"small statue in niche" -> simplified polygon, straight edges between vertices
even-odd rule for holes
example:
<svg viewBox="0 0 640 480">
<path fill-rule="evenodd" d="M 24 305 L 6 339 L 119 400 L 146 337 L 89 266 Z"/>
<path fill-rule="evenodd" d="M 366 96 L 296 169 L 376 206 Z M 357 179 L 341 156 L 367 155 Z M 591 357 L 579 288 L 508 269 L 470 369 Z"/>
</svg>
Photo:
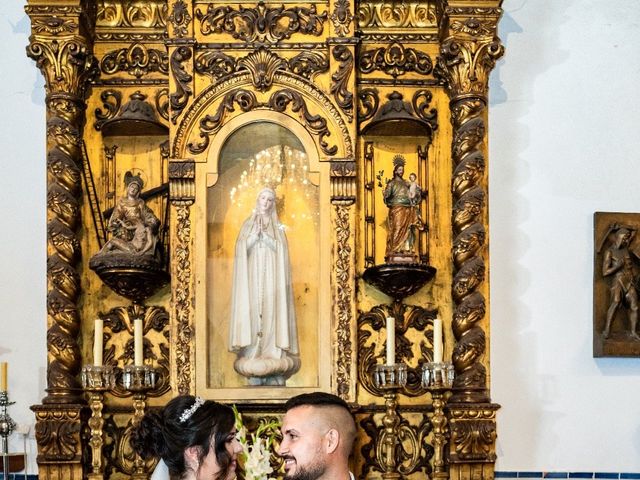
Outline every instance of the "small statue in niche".
<svg viewBox="0 0 640 480">
<path fill-rule="evenodd" d="M 602 276 L 609 279 L 610 301 L 606 316 L 605 325 L 602 335 L 605 339 L 609 337 L 612 323 L 618 310 L 622 306 L 627 312 L 630 324 L 629 336 L 635 340 L 640 340 L 640 337 L 636 331 L 639 305 L 637 281 L 638 281 L 633 262 L 640 260 L 640 255 L 629 247 L 636 233 L 636 228 L 626 225 L 621 225 L 616 223 L 611 225 L 603 238 L 598 251 L 600 251 L 610 234 L 613 233 L 612 243 L 604 253 L 602 269 Z"/>
<path fill-rule="evenodd" d="M 125 185 L 125 195 L 119 199 L 109 220 L 108 229 L 112 233 L 112 237 L 103 247 L 97 255 L 102 255 L 110 253 L 124 253 L 139 256 L 154 255 L 156 251 L 160 222 L 153 212 L 139 196 L 144 184 L 139 175 L 134 175 L 130 172 L 126 172 L 124 179 Z"/>
<path fill-rule="evenodd" d="M 386 246 L 385 259 L 386 263 L 413 263 L 417 261 L 415 250 L 416 230 L 421 230 L 425 228 L 419 213 L 419 206 L 422 199 L 422 189 L 417 183 L 415 174 L 410 174 L 408 181 L 403 178 L 406 161 L 402 155 L 396 155 L 393 160 L 394 167 L 392 179 L 387 181 L 383 194 L 384 203 L 389 208 L 388 219 L 388 233 Z"/>
</svg>

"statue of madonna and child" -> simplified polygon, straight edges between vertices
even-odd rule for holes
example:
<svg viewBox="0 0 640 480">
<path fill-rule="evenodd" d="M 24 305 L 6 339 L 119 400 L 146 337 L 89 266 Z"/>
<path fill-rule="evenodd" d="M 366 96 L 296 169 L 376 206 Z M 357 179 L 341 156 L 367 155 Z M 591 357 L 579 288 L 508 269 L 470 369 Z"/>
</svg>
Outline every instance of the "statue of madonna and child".
<svg viewBox="0 0 640 480">
<path fill-rule="evenodd" d="M 241 226 L 235 245 L 229 336 L 229 350 L 237 355 L 234 365 L 236 372 L 247 378 L 250 385 L 284 386 L 288 378 L 300 369 L 300 362 L 295 309 L 288 246 L 284 226 L 280 223 L 276 209 L 276 194 L 272 188 L 264 188 L 258 194 L 254 210 Z"/>
</svg>

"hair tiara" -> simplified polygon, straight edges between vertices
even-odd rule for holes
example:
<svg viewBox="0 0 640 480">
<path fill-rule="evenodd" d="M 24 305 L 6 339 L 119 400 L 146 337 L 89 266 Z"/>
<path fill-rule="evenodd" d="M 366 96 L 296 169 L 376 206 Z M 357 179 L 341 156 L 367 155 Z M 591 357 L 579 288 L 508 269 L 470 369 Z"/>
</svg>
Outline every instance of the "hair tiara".
<svg viewBox="0 0 640 480">
<path fill-rule="evenodd" d="M 199 407 L 203 405 L 205 402 L 202 398 L 198 396 L 199 397 L 195 397 L 195 401 L 193 405 L 189 408 L 184 410 L 181 415 L 179 419 L 180 423 L 184 423 L 186 421 L 197 411 Z"/>
</svg>

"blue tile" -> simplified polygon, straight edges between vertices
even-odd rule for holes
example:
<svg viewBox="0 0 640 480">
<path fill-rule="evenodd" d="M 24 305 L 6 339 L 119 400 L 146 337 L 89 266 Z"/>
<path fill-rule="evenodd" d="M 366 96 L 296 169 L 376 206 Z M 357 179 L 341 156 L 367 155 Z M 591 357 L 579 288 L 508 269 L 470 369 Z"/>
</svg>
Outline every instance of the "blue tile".
<svg viewBox="0 0 640 480">
<path fill-rule="evenodd" d="M 620 479 L 640 479 L 640 473 L 620 473 Z"/>
<path fill-rule="evenodd" d="M 497 471 L 495 472 L 494 473 L 494 477 L 497 478 L 514 478 L 514 479 L 518 477 L 518 472 L 514 471 L 513 472 L 509 471 Z"/>
<path fill-rule="evenodd" d="M 599 479 L 618 479 L 620 474 L 619 473 L 605 472 L 595 472 L 594 477 L 594 478 Z"/>
<path fill-rule="evenodd" d="M 544 472 L 543 475 L 544 478 L 559 479 L 566 479 L 568 476 L 567 472 Z"/>
<path fill-rule="evenodd" d="M 593 478 L 594 473 L 592 472 L 569 472 L 569 478 L 583 478 L 581 479 L 588 478 Z"/>
<path fill-rule="evenodd" d="M 542 478 L 543 474 L 543 472 L 518 472 L 518 478 Z"/>
</svg>

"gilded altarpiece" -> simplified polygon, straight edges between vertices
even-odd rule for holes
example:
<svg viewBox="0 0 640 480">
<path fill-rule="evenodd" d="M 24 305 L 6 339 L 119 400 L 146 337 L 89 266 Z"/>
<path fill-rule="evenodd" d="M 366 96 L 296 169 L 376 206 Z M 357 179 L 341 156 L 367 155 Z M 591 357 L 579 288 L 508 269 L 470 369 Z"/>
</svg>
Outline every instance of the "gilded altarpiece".
<svg viewBox="0 0 640 480">
<path fill-rule="evenodd" d="M 334 392 L 352 405 L 359 430 L 352 467 L 358 478 L 493 478 L 497 407 L 490 399 L 487 174 L 487 78 L 503 50 L 497 35 L 501 0 L 360 1 L 267 2 L 168 0 L 39 1 L 27 3 L 33 31 L 27 51 L 45 77 L 47 94 L 48 388 L 41 405 L 34 406 L 40 478 L 147 478 L 153 466 L 135 457 L 128 444 L 131 428 L 146 409 L 164 404 L 172 395 L 190 393 L 238 405 L 249 419 L 281 415 L 284 401 L 295 394 L 318 390 Z M 456 378 L 446 391 L 423 387 L 421 367 L 434 360 L 434 319 L 444 323 L 444 357 L 452 362 Z M 395 319 L 395 361 L 407 365 L 407 382 L 390 394 L 374 382 L 376 366 L 385 362 L 387 316 Z M 103 364 L 116 372 L 115 383 L 103 389 L 81 382 L 81 369 L 95 361 L 92 346 L 99 324 L 102 329 Z M 154 381 L 137 388 L 123 381 L 125 368 L 136 362 L 134 333 L 141 324 L 143 367 L 154 370 Z M 402 185 L 412 199 L 402 215 L 411 215 L 409 234 L 397 241 L 391 190 L 392 185 Z M 264 228 L 279 274 L 266 270 L 260 257 L 247 253 L 248 235 Z M 279 299 L 272 319 L 263 314 L 252 324 L 242 309 L 257 297 Z M 270 323 L 286 331 L 276 346 L 287 353 L 256 364 L 254 352 L 271 350 Z M 114 218 L 135 205 L 140 213 L 127 233 Z"/>
</svg>

